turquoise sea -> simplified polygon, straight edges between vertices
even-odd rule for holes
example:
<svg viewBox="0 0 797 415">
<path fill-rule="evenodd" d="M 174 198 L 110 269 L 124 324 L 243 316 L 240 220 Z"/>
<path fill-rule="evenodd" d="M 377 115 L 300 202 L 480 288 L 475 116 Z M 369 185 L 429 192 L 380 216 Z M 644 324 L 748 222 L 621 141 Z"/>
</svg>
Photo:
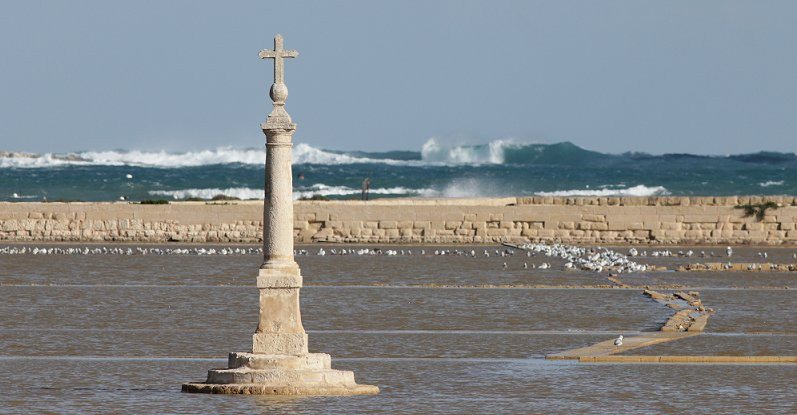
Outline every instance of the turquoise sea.
<svg viewBox="0 0 797 415">
<path fill-rule="evenodd" d="M 295 144 L 293 152 L 295 197 L 360 198 L 362 179 L 371 178 L 370 197 L 473 197 L 539 195 L 605 196 L 702 195 L 797 195 L 797 154 L 766 152 L 719 156 L 684 154 L 653 155 L 644 153 L 609 154 L 587 150 L 568 142 L 553 144 L 524 144 L 500 139 L 483 145 L 443 146 L 431 138 L 420 151 L 361 152 L 321 149 L 302 143 Z M 0 154 L 0 201 L 74 200 L 91 201 L 203 198 L 208 199 L 220 194 L 247 199 L 263 198 L 264 148 L 241 149 L 225 147 L 178 153 L 137 151 L 78 151 L 67 154 Z"/>
</svg>

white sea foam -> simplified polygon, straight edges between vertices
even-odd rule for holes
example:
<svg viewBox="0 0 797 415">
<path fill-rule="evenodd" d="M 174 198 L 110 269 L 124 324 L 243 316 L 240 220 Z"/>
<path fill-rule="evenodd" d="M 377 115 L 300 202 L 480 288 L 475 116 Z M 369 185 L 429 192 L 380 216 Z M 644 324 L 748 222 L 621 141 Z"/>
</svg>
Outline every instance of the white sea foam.
<svg viewBox="0 0 797 415">
<path fill-rule="evenodd" d="M 265 163 L 265 152 L 261 149 L 237 149 L 229 147 L 223 147 L 211 150 L 203 150 L 180 153 L 170 153 L 163 151 L 153 152 L 135 151 L 104 151 L 98 152 L 92 151 L 75 154 L 82 159 L 90 160 L 91 164 L 104 165 L 136 165 L 166 167 L 183 167 L 231 163 L 254 164 L 258 165 Z"/>
<path fill-rule="evenodd" d="M 38 155 L 30 157 L 0 157 L 0 168 L 43 168 L 52 167 L 70 164 L 77 165 L 83 164 L 84 165 L 91 164 L 91 162 L 85 161 L 81 161 L 63 158 L 52 154 L 46 153 L 48 154 Z"/>
<path fill-rule="evenodd" d="M 361 194 L 362 190 L 357 188 L 353 188 L 345 186 L 331 186 L 323 184 L 316 184 L 306 187 L 298 187 L 294 193 L 294 198 L 311 197 L 314 195 L 329 196 L 343 196 Z M 401 195 L 406 196 L 423 195 L 429 191 L 429 189 L 414 189 L 403 187 L 393 187 L 389 188 L 373 188 L 369 189 L 369 194 L 390 195 Z"/>
<path fill-rule="evenodd" d="M 149 191 L 148 193 L 155 196 L 163 196 L 170 197 L 174 199 L 197 198 L 210 199 L 218 195 L 222 195 L 244 199 L 262 199 L 264 195 L 264 190 L 242 187 L 225 189 L 217 188 L 188 189 L 174 190 L 157 190 Z M 362 190 L 345 186 L 332 186 L 318 183 L 311 186 L 299 187 L 292 193 L 295 199 L 310 197 L 314 195 L 325 196 L 344 196 L 360 194 Z M 429 193 L 430 189 L 413 189 L 402 187 L 393 187 L 391 188 L 372 188 L 368 190 L 370 194 L 386 195 L 409 196 L 424 195 Z"/>
<path fill-rule="evenodd" d="M 143 151 L 139 150 L 123 151 L 114 150 L 106 151 L 91 151 L 63 154 L 26 155 L 25 157 L 0 157 L 0 167 L 35 168 L 69 165 L 95 165 L 118 166 L 124 165 L 175 168 L 219 164 L 239 163 L 250 165 L 263 165 L 265 161 L 265 150 L 261 148 L 247 148 L 219 147 L 219 148 L 176 153 L 163 151 Z M 293 147 L 292 154 L 293 164 L 313 164 L 336 165 L 372 163 L 405 166 L 475 165 L 504 163 L 508 151 L 525 147 L 529 144 L 518 143 L 511 139 L 498 139 L 482 145 L 445 145 L 437 138 L 432 137 L 423 144 L 421 151 L 421 160 L 397 160 L 393 159 L 361 157 L 343 153 L 324 150 L 305 143 L 298 143 Z"/>
<path fill-rule="evenodd" d="M 156 196 L 166 196 L 174 199 L 197 198 L 210 199 L 218 195 L 222 195 L 230 197 L 236 197 L 242 199 L 262 199 L 264 196 L 264 189 L 255 189 L 243 187 L 229 188 L 224 189 L 218 188 L 213 188 L 170 190 L 152 190 L 147 193 Z"/>
<path fill-rule="evenodd" d="M 176 153 L 161 151 L 150 152 L 137 150 L 129 151 L 93 151 L 65 154 L 45 154 L 28 157 L 0 157 L 0 168 L 40 168 L 67 165 L 141 166 L 173 168 L 220 164 L 240 163 L 250 165 L 263 165 L 265 161 L 265 149 L 240 149 L 229 147 L 220 148 Z M 378 163 L 396 165 L 420 165 L 424 162 L 359 157 L 327 151 L 302 143 L 297 143 L 292 150 L 293 164 L 319 164 L 334 165 L 364 163 Z"/>
<path fill-rule="evenodd" d="M 778 181 L 768 181 L 759 183 L 759 186 L 764 187 L 776 186 L 780 186 L 784 184 L 784 180 L 780 180 Z"/>
<path fill-rule="evenodd" d="M 612 189 L 608 188 L 600 189 L 584 189 L 562 190 L 547 192 L 537 192 L 534 194 L 541 196 L 628 196 L 652 196 L 665 195 L 669 194 L 668 190 L 662 186 L 656 186 L 650 187 L 642 185 L 639 185 L 628 188 L 618 188 Z"/>
<path fill-rule="evenodd" d="M 32 199 L 39 198 L 42 196 L 34 195 L 23 195 L 16 193 L 12 193 L 10 196 L 11 199 Z"/>
</svg>

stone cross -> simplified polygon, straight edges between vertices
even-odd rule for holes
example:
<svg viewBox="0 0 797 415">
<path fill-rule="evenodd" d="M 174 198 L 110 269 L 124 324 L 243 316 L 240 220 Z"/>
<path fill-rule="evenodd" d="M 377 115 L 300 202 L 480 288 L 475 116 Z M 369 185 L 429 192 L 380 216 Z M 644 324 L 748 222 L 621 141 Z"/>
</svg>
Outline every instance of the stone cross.
<svg viewBox="0 0 797 415">
<path fill-rule="evenodd" d="M 293 50 L 284 50 L 283 45 L 283 39 L 281 35 L 277 34 L 274 39 L 274 50 L 269 50 L 265 49 L 260 51 L 259 56 L 262 59 L 274 59 L 274 82 L 271 87 L 270 92 L 270 96 L 274 104 L 274 108 L 268 117 L 267 123 L 263 125 L 264 133 L 268 127 L 272 129 L 287 128 L 295 128 L 289 115 L 283 107 L 288 95 L 288 89 L 284 82 L 284 58 L 294 58 L 298 56 L 298 52 Z"/>
<path fill-rule="evenodd" d="M 283 50 L 283 37 L 279 34 L 274 37 L 274 50 L 269 50 L 265 49 L 260 51 L 259 56 L 261 59 L 265 59 L 269 58 L 274 59 L 274 84 L 280 84 L 284 83 L 284 58 L 294 58 L 298 56 L 298 52 L 294 50 Z"/>
<path fill-rule="evenodd" d="M 330 355 L 322 353 L 308 353 L 308 337 L 302 325 L 299 298 L 302 281 L 300 269 L 293 256 L 293 228 L 294 224 L 291 153 L 293 136 L 296 127 L 284 107 L 287 91 L 283 78 L 283 59 L 297 57 L 299 52 L 283 50 L 283 37 L 276 35 L 273 50 L 262 50 L 259 57 L 274 59 L 274 81 L 270 93 L 274 107 L 261 127 L 266 139 L 265 186 L 263 232 L 264 261 L 260 267 L 256 281 L 259 292 L 259 316 L 257 329 L 253 335 L 252 352 L 230 352 L 227 369 L 210 369 L 206 382 L 183 384 L 183 392 L 194 392 L 241 394 L 335 395 L 374 394 L 380 392 L 377 386 L 356 384 L 353 372 L 332 369 Z"/>
</svg>

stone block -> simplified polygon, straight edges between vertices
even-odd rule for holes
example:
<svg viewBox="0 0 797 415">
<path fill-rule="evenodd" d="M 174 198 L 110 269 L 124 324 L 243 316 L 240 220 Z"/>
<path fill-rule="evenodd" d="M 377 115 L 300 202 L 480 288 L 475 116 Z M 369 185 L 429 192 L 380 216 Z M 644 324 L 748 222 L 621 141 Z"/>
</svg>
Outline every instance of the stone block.
<svg viewBox="0 0 797 415">
<path fill-rule="evenodd" d="M 19 228 L 19 224 L 17 220 L 6 220 L 2 222 L 2 230 L 7 232 L 12 231 L 17 231 Z"/>
<path fill-rule="evenodd" d="M 444 227 L 444 229 L 453 230 L 458 228 L 462 225 L 462 221 L 446 221 Z"/>
<path fill-rule="evenodd" d="M 413 227 L 416 228 L 423 229 L 427 229 L 431 228 L 431 222 L 429 221 L 414 221 L 413 223 Z"/>
<path fill-rule="evenodd" d="M 759 231 L 764 230 L 764 226 L 763 224 L 758 222 L 754 222 L 752 223 L 748 222 L 743 225 L 743 229 L 746 230 L 755 231 Z"/>
<path fill-rule="evenodd" d="M 397 227 L 401 229 L 410 229 L 414 227 L 414 221 L 410 221 L 404 220 L 406 221 L 401 221 L 397 222 Z"/>
<path fill-rule="evenodd" d="M 582 215 L 582 219 L 583 221 L 592 222 L 604 222 L 607 220 L 606 219 L 605 215 L 591 214 L 584 214 Z"/>
<path fill-rule="evenodd" d="M 573 222 L 561 222 L 557 225 L 560 229 L 569 230 L 574 230 L 575 228 L 575 223 Z"/>
</svg>

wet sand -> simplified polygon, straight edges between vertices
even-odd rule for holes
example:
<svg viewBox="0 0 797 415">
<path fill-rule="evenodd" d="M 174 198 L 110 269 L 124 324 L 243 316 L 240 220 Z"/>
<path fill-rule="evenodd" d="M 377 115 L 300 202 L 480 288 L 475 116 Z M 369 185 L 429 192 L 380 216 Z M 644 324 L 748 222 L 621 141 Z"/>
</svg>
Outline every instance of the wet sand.
<svg viewBox="0 0 797 415">
<path fill-rule="evenodd" d="M 704 304 L 715 309 L 703 335 L 631 351 L 625 354 L 681 354 L 750 355 L 797 354 L 797 273 L 742 273 L 670 272 L 619 276 L 630 288 L 594 288 L 598 285 L 612 286 L 604 274 L 571 271 L 522 269 L 522 263 L 556 262 L 546 258 L 433 256 L 428 246 L 424 257 L 297 256 L 306 280 L 301 299 L 304 324 L 310 336 L 310 350 L 331 353 L 336 368 L 354 370 L 360 382 L 380 385 L 382 393 L 372 397 L 284 398 L 188 395 L 179 393 L 181 382 L 203 379 L 208 368 L 223 366 L 226 352 L 248 350 L 257 312 L 253 275 L 261 260 L 256 256 L 0 256 L 0 370 L 7 375 L 0 378 L 0 412 L 266 413 L 271 412 L 318 413 L 463 413 L 486 412 L 517 413 L 686 413 L 794 413 L 793 384 L 797 369 L 794 365 L 581 364 L 571 361 L 547 361 L 545 355 L 610 339 L 621 333 L 629 336 L 658 330 L 674 311 L 642 295 L 640 287 L 646 283 L 697 285 Z M 766 249 L 773 256 L 789 257 L 792 248 L 736 248 L 740 258 Z M 671 268 L 680 258 L 655 258 Z M 479 288 L 487 285 L 517 285 L 523 288 Z M 581 288 L 527 288 L 535 284 Z"/>
</svg>

